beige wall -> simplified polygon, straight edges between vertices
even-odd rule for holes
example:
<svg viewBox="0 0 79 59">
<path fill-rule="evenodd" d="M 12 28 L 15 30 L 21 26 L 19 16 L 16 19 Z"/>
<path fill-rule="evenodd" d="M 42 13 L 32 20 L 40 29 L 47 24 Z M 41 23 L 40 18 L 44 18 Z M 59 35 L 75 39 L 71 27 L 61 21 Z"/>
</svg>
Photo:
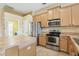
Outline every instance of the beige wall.
<svg viewBox="0 0 79 59">
<path fill-rule="evenodd" d="M 4 33 L 4 23 L 3 20 L 4 22 L 3 15 L 3 11 L 5 10 L 1 9 L 0 10 L 0 35 L 1 37 Z"/>
<path fill-rule="evenodd" d="M 17 22 L 18 22 L 18 25 L 14 24 L 14 25 L 18 26 L 17 29 L 19 34 L 22 34 L 22 21 L 23 17 L 21 16 L 20 16 L 6 12 L 4 12 L 5 25 L 5 29 L 6 27 L 5 32 L 7 35 L 7 30 L 6 32 L 8 25 L 7 27 L 9 21 L 10 22 L 14 22 L 12 23 Z M 13 32 L 14 32 L 16 28 L 13 28 Z"/>
<path fill-rule="evenodd" d="M 51 28 L 43 28 L 42 32 L 44 32 L 48 33 L 50 29 L 54 30 L 52 29 L 57 29 L 61 31 L 62 32 L 68 32 L 79 33 L 79 27 L 55 27 Z"/>
</svg>

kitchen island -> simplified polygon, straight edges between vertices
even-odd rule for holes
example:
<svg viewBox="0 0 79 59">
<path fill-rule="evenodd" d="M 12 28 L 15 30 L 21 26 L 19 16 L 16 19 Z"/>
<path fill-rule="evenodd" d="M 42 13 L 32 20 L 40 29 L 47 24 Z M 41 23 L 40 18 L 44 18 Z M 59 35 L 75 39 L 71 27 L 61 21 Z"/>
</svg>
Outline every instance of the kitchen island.
<svg viewBox="0 0 79 59">
<path fill-rule="evenodd" d="M 20 56 L 18 55 L 23 56 L 31 56 L 36 55 L 36 38 L 35 37 L 25 36 L 15 36 L 14 39 L 13 43 L 8 42 L 8 44 L 7 42 L 3 48 L 1 48 L 3 52 L 2 55 L 9 56 Z"/>
</svg>

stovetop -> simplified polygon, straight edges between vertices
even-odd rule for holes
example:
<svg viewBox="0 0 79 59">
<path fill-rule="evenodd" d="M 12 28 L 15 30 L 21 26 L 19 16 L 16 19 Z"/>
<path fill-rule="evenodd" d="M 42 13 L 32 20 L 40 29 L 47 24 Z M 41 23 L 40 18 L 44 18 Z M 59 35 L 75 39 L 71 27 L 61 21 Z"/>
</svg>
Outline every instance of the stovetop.
<svg viewBox="0 0 79 59">
<path fill-rule="evenodd" d="M 50 32 L 46 35 L 49 36 L 55 36 L 59 37 L 61 33 L 59 32 Z"/>
</svg>

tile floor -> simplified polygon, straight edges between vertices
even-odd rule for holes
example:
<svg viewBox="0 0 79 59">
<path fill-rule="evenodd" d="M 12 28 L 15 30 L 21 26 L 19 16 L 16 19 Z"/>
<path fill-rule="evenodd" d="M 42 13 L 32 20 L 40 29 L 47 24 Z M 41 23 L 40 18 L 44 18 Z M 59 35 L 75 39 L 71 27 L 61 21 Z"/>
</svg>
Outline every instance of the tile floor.
<svg viewBox="0 0 79 59">
<path fill-rule="evenodd" d="M 68 54 L 61 52 L 56 51 L 54 50 L 48 49 L 44 47 L 40 46 L 37 46 L 37 51 L 36 49 L 37 56 L 68 56 Z"/>
</svg>

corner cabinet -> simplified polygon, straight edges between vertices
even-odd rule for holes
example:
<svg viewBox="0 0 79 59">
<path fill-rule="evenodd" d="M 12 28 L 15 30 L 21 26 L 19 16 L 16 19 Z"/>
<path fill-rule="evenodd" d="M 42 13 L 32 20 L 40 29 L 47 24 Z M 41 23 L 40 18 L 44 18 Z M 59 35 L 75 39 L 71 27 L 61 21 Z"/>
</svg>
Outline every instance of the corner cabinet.
<svg viewBox="0 0 79 59">
<path fill-rule="evenodd" d="M 60 13 L 61 21 L 61 26 L 71 26 L 72 25 L 71 20 L 71 7 L 62 7 L 61 10 L 61 15 Z"/>
<path fill-rule="evenodd" d="M 33 21 L 41 22 L 42 27 L 48 27 L 48 14 L 49 13 L 46 12 L 42 13 L 38 15 L 33 16 Z"/>
<path fill-rule="evenodd" d="M 78 52 L 75 45 L 70 38 L 69 40 L 68 38 L 68 51 L 69 55 L 73 56 L 77 56 L 78 54 Z"/>
<path fill-rule="evenodd" d="M 79 26 L 79 4 L 75 4 L 77 5 L 73 5 L 72 8 L 72 21 L 73 25 L 78 26 Z"/>
</svg>

